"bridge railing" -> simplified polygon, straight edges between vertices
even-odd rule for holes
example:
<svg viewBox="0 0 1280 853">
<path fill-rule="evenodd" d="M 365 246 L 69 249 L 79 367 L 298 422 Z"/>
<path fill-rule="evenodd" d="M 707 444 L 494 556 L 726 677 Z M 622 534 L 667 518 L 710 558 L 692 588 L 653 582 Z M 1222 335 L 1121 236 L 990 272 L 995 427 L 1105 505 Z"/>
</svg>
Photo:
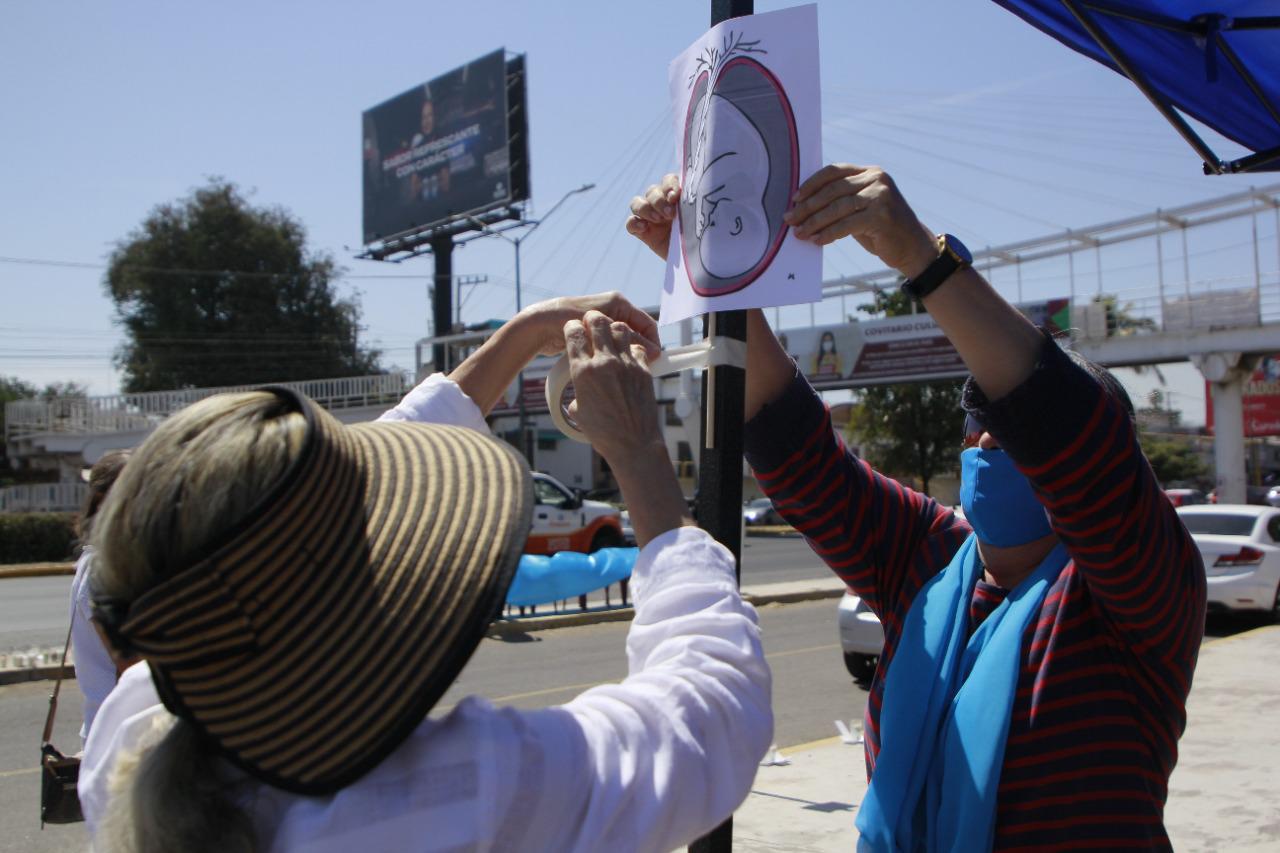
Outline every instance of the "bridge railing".
<svg viewBox="0 0 1280 853">
<path fill-rule="evenodd" d="M 46 400 L 24 400 L 7 403 L 5 407 L 5 439 L 9 441 L 31 435 L 52 433 L 93 434 L 147 430 L 175 412 L 209 396 L 226 392 L 253 390 L 261 385 L 233 386 Z M 409 378 L 397 372 L 372 376 L 337 378 L 275 383 L 302 392 L 326 409 L 335 410 L 394 404 L 409 389 Z"/>
<path fill-rule="evenodd" d="M 8 513 L 25 512 L 68 512 L 78 510 L 82 505 L 88 490 L 87 484 L 77 482 L 21 485 L 0 488 L 0 512 Z"/>
</svg>

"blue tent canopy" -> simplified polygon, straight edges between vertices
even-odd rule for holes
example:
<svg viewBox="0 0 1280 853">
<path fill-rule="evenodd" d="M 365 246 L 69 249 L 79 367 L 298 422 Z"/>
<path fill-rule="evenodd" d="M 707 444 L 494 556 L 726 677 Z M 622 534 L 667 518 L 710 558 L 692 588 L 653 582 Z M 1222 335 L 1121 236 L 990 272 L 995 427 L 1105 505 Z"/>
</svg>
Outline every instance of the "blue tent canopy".
<svg viewBox="0 0 1280 853">
<path fill-rule="evenodd" d="M 1001 5 L 1069 47 L 1109 67 L 1132 80 L 1202 157 L 1206 174 L 1280 170 L 1280 0 L 994 0 Z M 1220 160 L 1177 110 L 1191 116 L 1255 153 L 1233 161 Z"/>
</svg>

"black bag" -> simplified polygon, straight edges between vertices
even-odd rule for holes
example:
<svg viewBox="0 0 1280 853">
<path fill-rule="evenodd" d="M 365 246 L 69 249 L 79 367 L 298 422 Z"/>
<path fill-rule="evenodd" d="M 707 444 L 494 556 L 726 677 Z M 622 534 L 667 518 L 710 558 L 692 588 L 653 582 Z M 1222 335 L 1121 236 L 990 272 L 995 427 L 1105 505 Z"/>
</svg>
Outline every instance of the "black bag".
<svg viewBox="0 0 1280 853">
<path fill-rule="evenodd" d="M 41 749 L 41 820 L 42 828 L 45 823 L 62 824 L 80 822 L 83 818 L 77 787 L 80 765 L 79 757 L 66 757 L 50 743 L 44 742 Z"/>
<path fill-rule="evenodd" d="M 57 705 L 57 701 L 70 643 L 71 630 L 69 625 L 67 639 L 59 665 L 58 676 L 51 696 L 41 743 L 41 828 L 45 823 L 64 824 L 82 821 L 83 817 L 77 787 L 81 758 L 66 756 L 50 743 Z"/>
</svg>

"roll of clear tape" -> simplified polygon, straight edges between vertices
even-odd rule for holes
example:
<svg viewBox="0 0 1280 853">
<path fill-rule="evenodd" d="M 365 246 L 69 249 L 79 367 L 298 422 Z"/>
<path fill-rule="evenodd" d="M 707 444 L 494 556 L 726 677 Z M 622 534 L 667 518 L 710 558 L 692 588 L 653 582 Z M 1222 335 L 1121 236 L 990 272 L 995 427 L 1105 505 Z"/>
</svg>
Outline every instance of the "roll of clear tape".
<svg viewBox="0 0 1280 853">
<path fill-rule="evenodd" d="M 649 363 L 648 368 L 653 377 L 657 377 L 719 365 L 745 367 L 746 355 L 745 342 L 723 337 L 717 338 L 664 351 L 660 356 Z M 571 380 L 568 356 L 564 356 L 554 365 L 547 378 L 545 386 L 546 401 L 553 423 L 568 438 L 584 443 L 590 443 L 570 416 L 563 400 L 564 393 Z"/>
</svg>

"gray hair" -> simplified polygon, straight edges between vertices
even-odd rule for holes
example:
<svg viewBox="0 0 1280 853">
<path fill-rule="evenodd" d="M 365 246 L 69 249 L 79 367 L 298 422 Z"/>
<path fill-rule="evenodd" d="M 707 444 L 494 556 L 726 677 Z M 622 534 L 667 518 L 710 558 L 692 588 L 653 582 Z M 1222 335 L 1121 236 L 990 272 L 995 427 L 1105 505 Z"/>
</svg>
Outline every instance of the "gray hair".
<svg viewBox="0 0 1280 853">
<path fill-rule="evenodd" d="M 181 572 L 203 551 L 246 516 L 300 453 L 306 434 L 306 418 L 279 396 L 265 391 L 220 395 L 198 402 L 165 421 L 134 454 L 104 502 L 92 534 L 97 556 L 92 584 L 94 598 L 128 604 L 153 587 Z M 252 853 L 260 847 L 250 818 L 236 805 L 230 769 L 210 751 L 193 724 L 165 714 L 134 752 L 117 756 L 111 782 L 112 794 L 94 849 L 123 853 L 157 853 L 178 850 L 200 853 Z"/>
</svg>

